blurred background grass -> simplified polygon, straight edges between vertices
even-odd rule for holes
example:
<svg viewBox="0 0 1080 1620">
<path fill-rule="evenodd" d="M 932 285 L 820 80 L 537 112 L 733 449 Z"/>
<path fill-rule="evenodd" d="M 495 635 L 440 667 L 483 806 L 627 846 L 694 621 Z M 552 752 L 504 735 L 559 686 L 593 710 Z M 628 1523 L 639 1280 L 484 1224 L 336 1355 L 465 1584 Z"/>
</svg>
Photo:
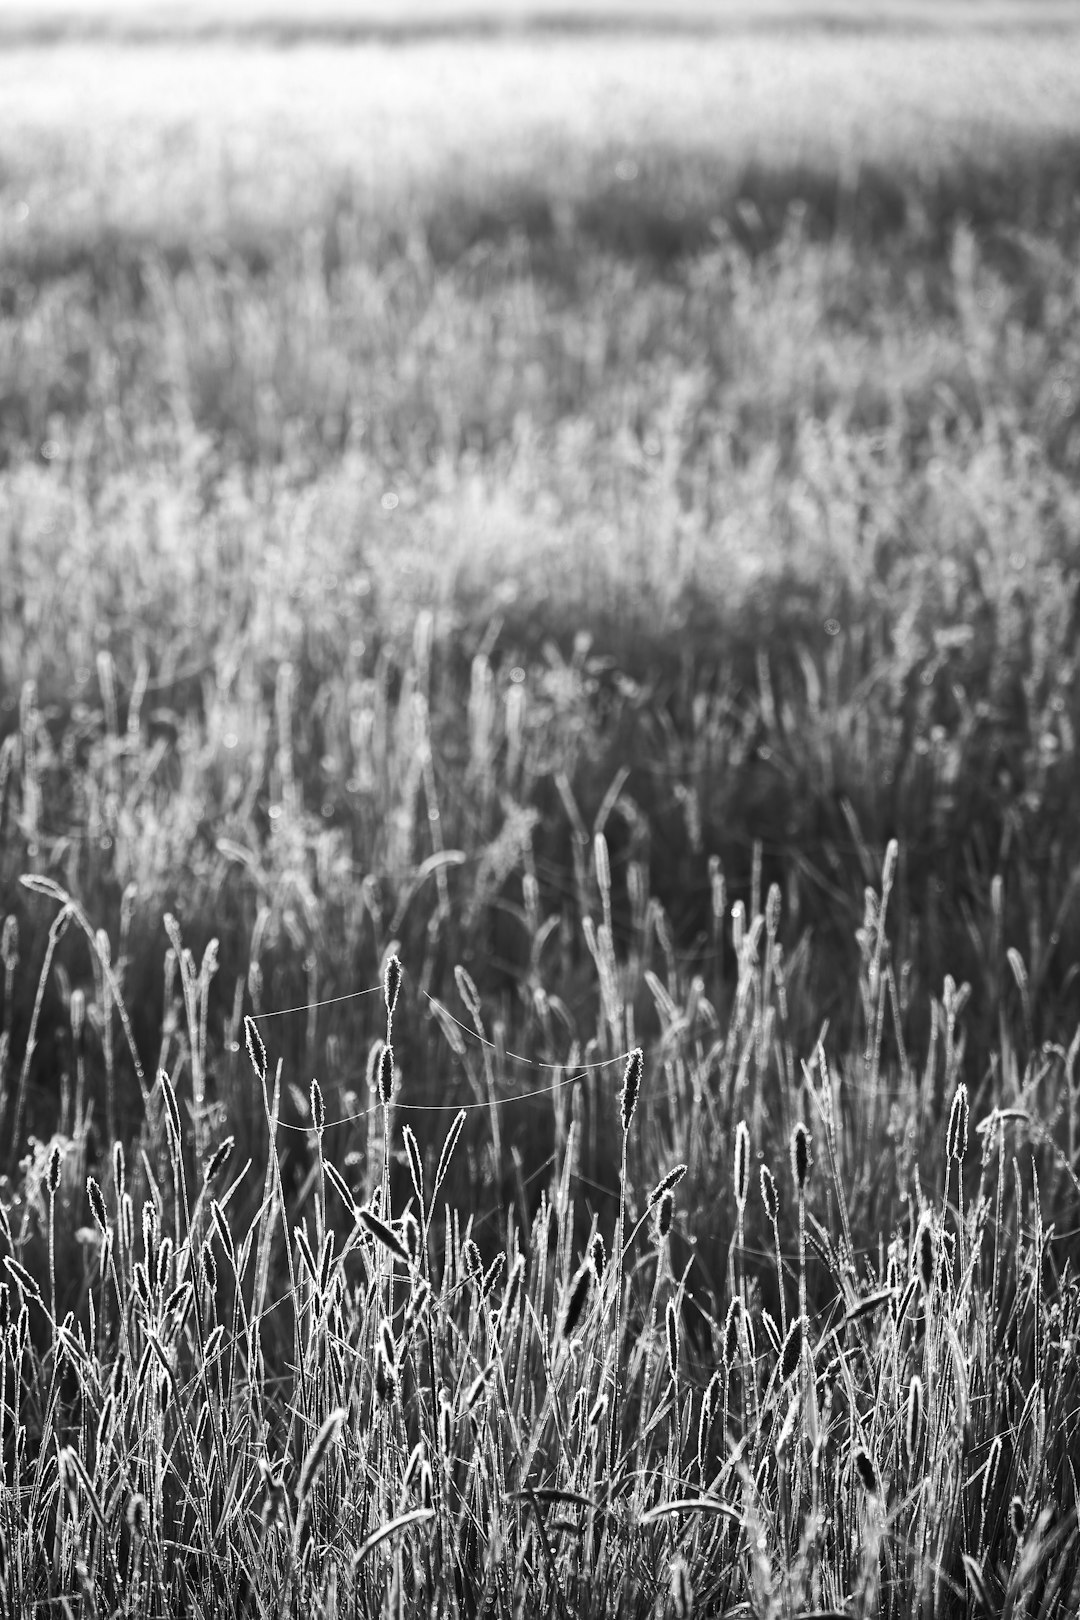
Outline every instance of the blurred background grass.
<svg viewBox="0 0 1080 1620">
<path fill-rule="evenodd" d="M 770 881 L 782 888 L 789 1054 L 808 1056 L 823 1026 L 840 1054 L 863 1042 L 864 887 L 878 883 L 886 840 L 901 841 L 890 941 L 899 994 L 885 1061 L 899 1090 L 927 1065 L 932 1081 L 945 975 L 971 984 L 962 1064 L 977 1106 L 1016 1095 L 1075 1028 L 1078 849 L 1080 329 L 1076 263 L 1080 102 L 1072 6 L 789 8 L 685 8 L 683 33 L 613 32 L 598 11 L 489 36 L 492 15 L 417 14 L 417 38 L 274 43 L 299 14 L 253 5 L 206 39 L 207 14 L 9 7 L 0 31 L 0 906 L 18 920 L 18 957 L 3 992 L 8 1127 L 53 910 L 16 886 L 23 872 L 51 874 L 107 934 L 146 1069 L 191 1061 L 183 1019 L 162 987 L 168 910 L 195 951 L 221 940 L 208 1024 L 210 1126 L 256 1129 L 237 1038 L 241 1009 L 287 1007 L 369 986 L 395 940 L 414 984 L 455 1004 L 454 963 L 474 973 L 497 1042 L 540 1059 L 605 1055 L 658 1034 L 670 1011 L 703 994 L 726 1021 L 734 998 L 734 951 L 714 901 L 760 909 Z M 118 1070 L 125 1133 L 142 1110 L 96 957 L 69 934 L 45 978 L 22 1127 L 43 1140 L 58 1128 L 73 985 L 90 997 L 91 1158 L 104 1150 L 104 1072 Z M 270 1042 L 302 1089 L 318 1073 L 331 1117 L 352 1110 L 378 1019 L 363 1000 L 277 1020 Z M 415 1100 L 471 1097 L 470 1082 L 423 997 L 414 996 L 399 1054 Z M 606 1014 L 582 920 L 601 916 L 588 844 L 602 828 L 611 846 L 620 1030 Z M 504 1129 L 529 1176 L 551 1146 L 551 1111 L 514 1107 Z M 860 1153 L 901 1166 L 897 1120 L 881 1110 Z M 471 1167 L 478 1199 L 502 1187 L 481 1117 Z M 374 8 L 325 13 L 329 33 L 386 26 Z M 497 1058 L 482 1086 L 518 1093 L 523 1075 Z M 610 1185 L 596 1131 L 582 1186 Z M 762 1085 L 783 1083 L 784 1054 L 761 1051 Z M 706 1084 L 715 1055 L 702 1031 L 695 1073 Z M 934 1106 L 906 1120 L 918 1138 L 935 1130 Z M 657 1098 L 655 1139 L 679 1127 Z"/>
</svg>

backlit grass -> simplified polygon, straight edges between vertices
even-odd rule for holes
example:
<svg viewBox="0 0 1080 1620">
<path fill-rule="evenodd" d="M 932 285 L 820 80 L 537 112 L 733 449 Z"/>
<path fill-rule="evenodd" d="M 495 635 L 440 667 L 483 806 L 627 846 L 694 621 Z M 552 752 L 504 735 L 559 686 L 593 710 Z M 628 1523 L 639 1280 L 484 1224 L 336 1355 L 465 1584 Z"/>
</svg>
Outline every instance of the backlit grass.
<svg viewBox="0 0 1080 1620">
<path fill-rule="evenodd" d="M 3 1602 L 99 1613 L 893 1614 L 1069 1614 L 1077 1609 L 1077 787 L 1080 324 L 1075 266 L 1080 98 L 1062 32 L 824 31 L 795 30 L 324 46 L 63 44 L 0 53 L 0 1196 Z M 636 1110 L 619 1090 L 635 1050 L 644 1054 Z"/>
</svg>

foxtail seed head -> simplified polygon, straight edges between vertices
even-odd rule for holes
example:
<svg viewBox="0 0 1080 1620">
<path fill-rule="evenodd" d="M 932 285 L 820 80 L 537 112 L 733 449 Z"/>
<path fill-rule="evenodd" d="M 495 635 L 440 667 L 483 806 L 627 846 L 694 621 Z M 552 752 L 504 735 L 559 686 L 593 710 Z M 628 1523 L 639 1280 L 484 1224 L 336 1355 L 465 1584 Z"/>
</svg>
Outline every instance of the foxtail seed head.
<svg viewBox="0 0 1080 1620">
<path fill-rule="evenodd" d="M 655 1208 L 655 1229 L 657 1241 L 662 1243 L 669 1235 L 673 1221 L 674 1205 L 674 1193 L 668 1189 L 662 1195 Z"/>
<path fill-rule="evenodd" d="M 0 939 L 0 960 L 7 975 L 13 975 L 18 964 L 19 956 L 18 922 L 14 914 L 10 914 L 5 918 Z"/>
<path fill-rule="evenodd" d="M 1000 1435 L 996 1435 L 991 1443 L 990 1449 L 984 1471 L 981 1492 L 981 1511 L 985 1514 L 989 1496 L 994 1487 L 1002 1450 L 1002 1440 Z"/>
<path fill-rule="evenodd" d="M 383 1048 L 385 1043 L 380 1039 L 376 1039 L 369 1050 L 366 1068 L 366 1085 L 369 1092 L 374 1095 L 378 1090 L 380 1066 Z"/>
<path fill-rule="evenodd" d="M 424 1185 L 422 1157 L 416 1137 L 410 1125 L 403 1125 L 402 1134 L 408 1159 L 411 1180 L 420 1210 L 423 1212 L 424 1202 Z"/>
<path fill-rule="evenodd" d="M 924 1293 L 929 1294 L 933 1285 L 935 1273 L 935 1246 L 932 1219 L 928 1211 L 920 1219 L 916 1239 L 916 1262 L 918 1274 Z"/>
<path fill-rule="evenodd" d="M 762 1165 L 760 1171 L 760 1185 L 762 1201 L 765 1207 L 767 1216 L 771 1224 L 775 1225 L 778 1214 L 778 1199 L 775 1180 L 768 1166 Z"/>
<path fill-rule="evenodd" d="M 267 1064 L 266 1049 L 254 1019 L 250 1015 L 245 1017 L 245 1036 L 248 1054 L 255 1073 L 261 1082 L 265 1082 L 267 1073 Z"/>
<path fill-rule="evenodd" d="M 810 1147 L 811 1139 L 809 1132 L 803 1123 L 799 1122 L 795 1127 L 791 1140 L 791 1162 L 793 1179 L 800 1194 L 804 1192 L 808 1181 L 811 1167 Z"/>
<path fill-rule="evenodd" d="M 321 1143 L 325 1127 L 325 1106 L 320 1086 L 316 1078 L 312 1078 L 310 1089 L 310 1107 L 313 1125 L 317 1137 Z"/>
<path fill-rule="evenodd" d="M 804 1339 L 804 1325 L 802 1316 L 798 1316 L 791 1323 L 781 1349 L 779 1365 L 781 1382 L 786 1382 L 794 1376 L 800 1364 Z"/>
<path fill-rule="evenodd" d="M 923 1399 L 923 1389 L 922 1382 L 918 1374 L 913 1374 L 909 1384 L 906 1403 L 905 1448 L 909 1463 L 913 1463 L 918 1449 L 922 1423 Z"/>
<path fill-rule="evenodd" d="M 223 1140 L 213 1154 L 206 1167 L 204 1178 L 205 1184 L 210 1184 L 228 1159 L 232 1151 L 235 1141 L 234 1137 L 230 1135 Z"/>
<path fill-rule="evenodd" d="M 403 976 L 403 969 L 399 957 L 395 954 L 391 954 L 387 959 L 384 970 L 383 989 L 388 1021 L 388 1026 L 393 1017 Z"/>
<path fill-rule="evenodd" d="M 667 1354 L 669 1368 L 672 1380 L 676 1380 L 678 1375 L 680 1342 L 679 1338 L 678 1317 L 674 1300 L 668 1300 L 665 1316 Z"/>
<path fill-rule="evenodd" d="M 966 1153 L 968 1138 L 969 1106 L 968 1088 L 962 1080 L 956 1090 L 950 1111 L 946 1143 L 947 1156 L 959 1164 Z"/>
<path fill-rule="evenodd" d="M 380 1057 L 378 1079 L 379 1096 L 384 1106 L 388 1106 L 392 1100 L 394 1087 L 394 1051 L 392 1046 L 384 1043 Z"/>
<path fill-rule="evenodd" d="M 620 1096 L 620 1114 L 624 1137 L 628 1134 L 639 1096 L 643 1075 L 644 1053 L 639 1046 L 629 1054 L 625 1068 L 622 1090 Z"/>
<path fill-rule="evenodd" d="M 54 1199 L 59 1189 L 60 1184 L 63 1153 L 59 1143 L 54 1143 L 50 1152 L 47 1171 L 47 1190 L 50 1198 Z"/>
<path fill-rule="evenodd" d="M 331 1412 L 320 1427 L 304 1459 L 296 1492 L 299 1510 L 304 1511 L 329 1452 L 336 1442 L 346 1414 L 344 1409 L 339 1408 Z"/>
<path fill-rule="evenodd" d="M 141 1539 L 145 1535 L 147 1512 L 146 1498 L 139 1493 L 134 1493 L 129 1500 L 126 1514 L 129 1530 L 134 1538 Z"/>
<path fill-rule="evenodd" d="M 734 1363 L 738 1350 L 740 1316 L 741 1312 L 741 1302 L 738 1297 L 732 1297 L 726 1315 L 722 1351 L 725 1368 L 729 1370 Z"/>
<path fill-rule="evenodd" d="M 749 1132 L 745 1121 L 740 1121 L 736 1129 L 734 1151 L 734 1195 L 740 1213 L 744 1210 L 748 1191 L 750 1149 Z"/>
<path fill-rule="evenodd" d="M 673 1167 L 660 1181 L 649 1196 L 647 1207 L 651 1210 L 655 1207 L 666 1192 L 674 1189 L 685 1176 L 687 1172 L 687 1166 L 684 1162 Z"/>
<path fill-rule="evenodd" d="M 87 1192 L 92 1215 L 102 1234 L 106 1234 L 108 1226 L 108 1217 L 104 1197 L 99 1184 L 93 1176 L 87 1176 Z"/>
<path fill-rule="evenodd" d="M 854 1457 L 855 1468 L 863 1487 L 869 1495 L 876 1497 L 879 1493 L 879 1482 L 878 1475 L 872 1460 L 864 1448 L 860 1447 L 856 1451 Z"/>
<path fill-rule="evenodd" d="M 592 1280 L 592 1267 L 586 1263 L 581 1266 L 570 1289 L 562 1325 L 562 1336 L 568 1340 L 574 1333 L 580 1322 L 590 1291 Z"/>
</svg>

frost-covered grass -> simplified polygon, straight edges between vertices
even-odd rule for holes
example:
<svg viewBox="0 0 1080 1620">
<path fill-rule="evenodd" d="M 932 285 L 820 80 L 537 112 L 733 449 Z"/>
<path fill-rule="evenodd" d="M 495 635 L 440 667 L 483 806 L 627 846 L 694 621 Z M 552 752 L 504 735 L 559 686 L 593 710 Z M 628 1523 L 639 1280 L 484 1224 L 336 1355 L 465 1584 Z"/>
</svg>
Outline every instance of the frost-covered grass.
<svg viewBox="0 0 1080 1620">
<path fill-rule="evenodd" d="M 1080 96 L 1063 33 L 814 32 L 297 46 L 56 44 L 0 52 L 0 1035 L 0 1198 L 8 1335 L 0 1382 L 4 1591 L 15 1614 L 49 1598 L 88 1613 L 377 1612 L 628 1614 L 700 1613 L 1076 1612 L 1077 1083 L 1080 347 L 1076 159 Z M 402 959 L 390 1106 L 378 1097 L 384 967 Z M 619 1082 L 636 1047 L 645 1071 L 624 1161 Z M 789 1151 L 801 1122 L 813 1161 L 801 1201 Z M 459 1107 L 468 1111 L 436 1196 L 439 1155 Z M 687 1172 L 651 1212 L 648 1194 L 680 1164 Z"/>
</svg>

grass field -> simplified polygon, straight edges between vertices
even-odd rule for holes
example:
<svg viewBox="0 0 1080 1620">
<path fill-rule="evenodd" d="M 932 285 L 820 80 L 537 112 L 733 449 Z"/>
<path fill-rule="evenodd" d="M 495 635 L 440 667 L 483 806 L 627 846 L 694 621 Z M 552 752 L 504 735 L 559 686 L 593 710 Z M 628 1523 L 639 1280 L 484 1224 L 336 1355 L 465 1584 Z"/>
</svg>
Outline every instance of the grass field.
<svg viewBox="0 0 1080 1620">
<path fill-rule="evenodd" d="M 1080 22 L 1067 5 L 683 6 L 677 28 L 645 8 L 428 6 L 324 5 L 316 24 L 269 0 L 227 14 L 49 2 L 0 18 L 0 1414 L 0 1614 L 1066 1615 L 1080 1605 L 1080 1129 L 1080 772 L 1080 73 Z"/>
</svg>

